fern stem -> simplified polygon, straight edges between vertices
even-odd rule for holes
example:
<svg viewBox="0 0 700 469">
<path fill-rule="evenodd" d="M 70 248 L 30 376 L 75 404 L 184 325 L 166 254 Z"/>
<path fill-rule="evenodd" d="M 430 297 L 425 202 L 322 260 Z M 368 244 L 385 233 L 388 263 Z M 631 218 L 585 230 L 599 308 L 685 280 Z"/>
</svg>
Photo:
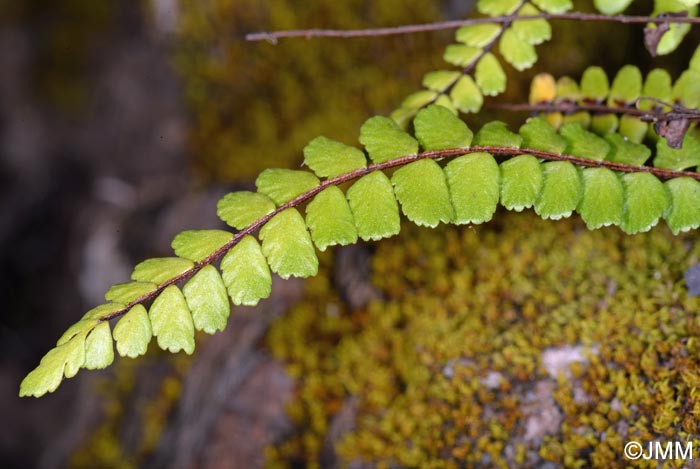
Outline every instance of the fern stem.
<svg viewBox="0 0 700 469">
<path fill-rule="evenodd" d="M 479 152 L 485 152 L 502 157 L 511 157 L 524 154 L 528 154 L 544 160 L 557 161 L 567 161 L 579 166 L 590 167 L 604 167 L 619 172 L 648 172 L 661 179 L 668 179 L 685 176 L 700 180 L 700 172 L 668 170 L 645 166 L 638 166 L 614 162 L 593 160 L 564 154 L 560 154 L 534 149 L 496 146 L 473 146 L 466 148 L 457 148 L 425 152 L 396 158 L 385 162 L 373 164 L 323 181 L 317 186 L 278 207 L 273 211 L 255 221 L 239 232 L 227 243 L 189 269 L 159 285 L 155 290 L 134 300 L 121 309 L 107 314 L 99 319 L 100 322 L 120 317 L 127 313 L 133 306 L 153 300 L 168 286 L 191 278 L 202 268 L 215 262 L 223 256 L 246 236 L 252 234 L 266 224 L 270 219 L 284 210 L 302 205 L 328 187 L 335 186 L 357 179 L 370 173 L 400 167 L 422 159 L 448 159 Z"/>
<path fill-rule="evenodd" d="M 516 9 L 501 22 L 501 28 L 497 35 L 492 39 L 482 48 L 480 53 L 461 71 L 463 75 L 470 73 L 475 68 L 477 63 L 488 53 L 489 53 L 501 38 L 507 29 L 511 27 L 512 23 L 516 19 L 519 12 L 528 1 L 529 0 L 521 0 Z M 442 91 L 442 93 L 448 93 L 452 87 L 456 84 L 457 80 L 455 80 L 452 84 Z M 436 98 L 431 101 L 434 102 Z"/>
<path fill-rule="evenodd" d="M 349 30 L 325 29 L 308 29 L 250 33 L 246 35 L 246 41 L 267 41 L 275 45 L 279 39 L 288 38 L 346 38 L 373 37 L 411 34 L 456 29 L 465 26 L 488 23 L 511 23 L 514 18 L 513 14 L 504 16 L 480 18 L 463 20 L 455 20 L 425 24 L 409 25 L 390 27 Z M 679 23 L 700 24 L 700 17 L 675 16 L 671 18 L 667 16 L 642 16 L 620 15 L 609 16 L 601 14 L 572 12 L 568 13 L 528 15 L 518 16 L 517 20 L 533 20 L 537 19 L 581 21 L 586 22 L 609 22 L 629 24 L 648 24 Z"/>
<path fill-rule="evenodd" d="M 529 104 L 519 103 L 515 104 L 511 103 L 492 103 L 487 105 L 488 108 L 502 110 L 518 112 L 547 113 L 559 112 L 565 114 L 572 114 L 583 111 L 604 114 L 625 114 L 634 116 L 645 122 L 654 122 L 680 120 L 684 119 L 691 120 L 700 120 L 700 111 L 668 103 L 660 103 L 674 110 L 667 112 L 659 110 L 642 110 L 632 106 L 627 106 L 613 107 L 597 103 L 579 103 L 568 101 L 559 103 L 553 103 Z"/>
</svg>

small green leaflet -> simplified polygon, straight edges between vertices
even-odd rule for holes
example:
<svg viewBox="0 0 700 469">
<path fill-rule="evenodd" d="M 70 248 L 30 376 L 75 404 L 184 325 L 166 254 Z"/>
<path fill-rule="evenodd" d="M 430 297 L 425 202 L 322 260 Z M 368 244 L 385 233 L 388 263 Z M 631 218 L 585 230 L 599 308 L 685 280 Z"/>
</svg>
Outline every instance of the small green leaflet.
<svg viewBox="0 0 700 469">
<path fill-rule="evenodd" d="M 173 353 L 183 350 L 188 354 L 192 354 L 195 348 L 193 319 L 182 293 L 176 285 L 170 285 L 154 300 L 149 312 L 153 335 L 157 338 L 158 345 L 164 350 L 168 350 Z"/>
<path fill-rule="evenodd" d="M 628 7 L 632 0 L 594 0 L 594 4 L 596 8 L 602 13 L 606 15 L 615 15 L 622 12 Z"/>
<path fill-rule="evenodd" d="M 521 20 L 513 22 L 512 29 L 517 37 L 521 40 L 532 45 L 538 45 L 551 39 L 551 27 L 548 21 L 544 19 L 534 19 L 530 20 Z M 537 15 L 541 12 L 531 4 L 525 3 L 518 13 L 519 16 L 532 16 Z"/>
<path fill-rule="evenodd" d="M 367 120 L 361 127 L 359 140 L 365 147 L 370 157 L 374 163 L 380 163 L 403 156 L 412 155 L 418 153 L 418 142 L 411 136 L 400 128 L 396 122 L 388 118 L 381 116 L 376 116 Z"/>
<path fill-rule="evenodd" d="M 226 288 L 222 279 L 215 267 L 206 264 L 183 288 L 183 293 L 188 306 L 192 313 L 193 322 L 195 329 L 211 334 L 225 329 L 228 317 L 230 313 L 230 307 Z"/>
<path fill-rule="evenodd" d="M 262 242 L 262 251 L 269 263 L 271 270 L 276 273 L 285 280 L 291 276 L 304 278 L 316 275 L 318 271 L 318 261 L 313 244 L 303 219 L 297 210 L 293 208 L 289 208 L 275 215 L 260 231 L 260 238 Z"/>
<path fill-rule="evenodd" d="M 521 147 L 541 150 L 559 154 L 563 153 L 567 145 L 567 141 L 557 133 L 555 129 L 544 119 L 540 117 L 532 117 L 519 129 L 519 133 L 523 139 Z"/>
<path fill-rule="evenodd" d="M 675 23 L 671 23 L 669 30 L 662 37 L 658 44 L 656 51 L 658 55 L 665 55 L 675 51 L 682 42 L 683 39 L 691 29 L 691 24 Z M 695 16 L 693 13 L 691 16 Z"/>
<path fill-rule="evenodd" d="M 634 143 L 626 139 L 622 136 L 618 134 L 610 134 L 605 136 L 605 140 L 610 144 L 610 151 L 606 159 L 610 161 L 637 166 L 643 165 L 651 155 L 651 150 L 645 145 Z"/>
<path fill-rule="evenodd" d="M 419 112 L 414 120 L 414 126 L 416 137 L 423 148 L 427 151 L 469 147 L 473 138 L 473 134 L 464 122 L 442 106 L 435 105 L 431 105 Z"/>
<path fill-rule="evenodd" d="M 690 70 L 685 70 L 678 79 L 673 86 L 671 95 L 676 99 L 680 101 L 686 108 L 697 108 L 700 104 L 700 71 Z"/>
<path fill-rule="evenodd" d="M 668 198 L 665 187 L 653 174 L 642 172 L 622 174 L 622 180 L 625 190 L 625 196 L 622 221 L 620 227 L 624 232 L 631 234 L 648 231 L 657 224 L 659 219 L 666 211 L 668 207 Z"/>
<path fill-rule="evenodd" d="M 401 205 L 403 211 L 407 218 L 420 226 L 436 227 L 440 222 L 447 223 L 453 218 L 454 212 L 450 200 L 449 192 L 444 172 L 434 160 L 424 159 L 409 164 L 398 169 L 393 175 L 391 179 L 397 198 Z"/>
<path fill-rule="evenodd" d="M 700 46 L 695 49 L 695 50 L 690 60 L 689 65 L 689 69 L 697 71 L 700 71 Z"/>
<path fill-rule="evenodd" d="M 115 312 L 122 309 L 125 305 L 121 303 L 107 303 L 93 308 L 83 315 L 82 319 L 100 319 L 111 313 Z"/>
<path fill-rule="evenodd" d="M 620 117 L 619 124 L 619 134 L 633 143 L 641 143 L 644 139 L 648 131 L 648 125 L 646 122 L 642 122 L 639 118 L 628 115 L 624 115 Z"/>
<path fill-rule="evenodd" d="M 533 3 L 539 8 L 548 13 L 556 14 L 559 13 L 563 13 L 573 8 L 573 4 L 571 0 L 532 0 Z"/>
<path fill-rule="evenodd" d="M 564 137 L 568 143 L 565 153 L 578 157 L 601 161 L 604 160 L 610 149 L 609 144 L 602 138 L 584 129 L 582 125 L 576 122 L 571 122 L 563 125 L 560 129 L 560 135 Z"/>
<path fill-rule="evenodd" d="M 658 55 L 664 55 L 672 52 L 678 48 L 684 38 L 690 30 L 691 24 L 675 23 L 669 23 L 669 30 L 664 33 L 659 42 L 656 51 Z M 699 2 L 691 0 L 655 0 L 652 16 L 656 16 L 663 13 L 678 13 L 687 11 L 688 16 L 693 17 L 697 15 L 697 9 L 695 6 Z M 648 25 L 651 27 L 659 27 L 655 25 Z"/>
<path fill-rule="evenodd" d="M 320 251 L 325 251 L 328 246 L 353 244 L 357 242 L 358 236 L 351 210 L 343 192 L 336 186 L 329 186 L 313 198 L 306 208 L 306 221 L 311 233 L 311 238 Z"/>
<path fill-rule="evenodd" d="M 389 117 L 398 124 L 400 128 L 405 129 L 416 114 L 416 109 L 411 109 L 403 107 L 399 107 L 392 112 Z"/>
<path fill-rule="evenodd" d="M 359 149 L 325 137 L 321 136 L 312 140 L 304 149 L 304 163 L 315 172 L 318 177 L 332 178 L 354 170 L 366 167 L 366 158 L 363 152 Z"/>
<path fill-rule="evenodd" d="M 479 152 L 456 158 L 447 164 L 444 171 L 449 185 L 451 201 L 455 212 L 454 223 L 459 225 L 469 223 L 480 224 L 491 220 L 497 208 L 500 194 L 500 168 L 491 154 L 483 152 Z"/>
<path fill-rule="evenodd" d="M 590 130 L 595 134 L 599 135 L 608 136 L 605 134 L 613 134 L 617 130 L 619 123 L 618 117 L 614 114 L 600 114 L 591 116 Z"/>
<path fill-rule="evenodd" d="M 400 230 L 400 221 L 397 203 L 391 183 L 385 174 L 380 171 L 374 171 L 355 182 L 347 191 L 347 197 L 360 238 L 366 241 L 377 240 L 398 234 Z"/>
<path fill-rule="evenodd" d="M 138 298 L 154 291 L 157 287 L 156 283 L 146 282 L 126 282 L 128 283 L 123 283 L 112 285 L 105 294 L 105 298 L 107 301 L 127 304 Z"/>
<path fill-rule="evenodd" d="M 483 104 L 483 95 L 470 75 L 463 75 L 459 79 L 450 92 L 450 97 L 455 107 L 462 112 L 467 113 L 473 113 L 478 112 Z"/>
<path fill-rule="evenodd" d="M 97 325 L 89 334 L 85 342 L 85 360 L 84 367 L 88 369 L 102 369 L 107 367 L 113 362 L 114 354 L 111 332 L 109 322 L 105 321 Z"/>
<path fill-rule="evenodd" d="M 168 257 L 164 258 L 158 258 L 148 259 L 136 265 L 130 279 L 139 282 L 150 282 L 160 284 L 171 279 L 192 268 L 194 264 L 189 260 L 176 257 Z"/>
<path fill-rule="evenodd" d="M 242 230 L 255 221 L 274 211 L 276 207 L 272 199 L 263 194 L 247 191 L 231 192 L 218 201 L 217 206 L 217 215 L 227 224 L 239 230 Z"/>
<path fill-rule="evenodd" d="M 498 121 L 493 121 L 484 125 L 475 136 L 473 141 L 473 145 L 478 146 L 500 146 L 518 148 L 521 146 L 523 140 L 521 136 L 508 130 L 507 126 L 504 122 Z"/>
<path fill-rule="evenodd" d="M 582 170 L 584 186 L 583 195 L 577 210 L 589 229 L 595 229 L 605 226 L 621 224 L 624 199 L 624 189 L 621 181 L 617 174 L 606 168 L 587 168 Z"/>
<path fill-rule="evenodd" d="M 578 205 L 583 191 L 579 171 L 573 164 L 563 161 L 556 161 L 542 164 L 544 179 L 542 189 L 535 203 L 534 209 L 536 213 L 544 219 L 548 219 L 557 220 L 563 218 L 569 217 Z"/>
<path fill-rule="evenodd" d="M 233 238 L 233 234 L 229 232 L 221 230 L 188 230 L 180 233 L 174 238 L 171 245 L 174 251 L 177 256 L 197 262 L 201 261 L 227 243 Z"/>
<path fill-rule="evenodd" d="M 456 35 L 456 40 L 465 44 L 468 46 L 478 48 L 482 48 L 494 40 L 501 30 L 502 29 L 501 25 L 493 23 L 485 23 L 483 24 L 479 24 L 464 26 L 457 30 Z"/>
<path fill-rule="evenodd" d="M 446 47 L 443 57 L 445 61 L 453 65 L 461 67 L 466 67 L 473 63 L 480 55 L 482 51 L 480 48 L 471 47 L 463 44 L 451 44 Z"/>
<path fill-rule="evenodd" d="M 454 115 L 458 115 L 458 111 L 455 107 L 450 97 L 446 95 L 442 94 L 435 100 L 434 104 L 443 107 L 449 111 Z"/>
<path fill-rule="evenodd" d="M 513 13 L 517 8 L 520 3 L 520 0 L 478 0 L 477 4 L 477 8 L 480 13 L 490 16 L 499 16 Z"/>
<path fill-rule="evenodd" d="M 65 345 L 51 349 L 42 359 L 41 363 L 22 380 L 20 387 L 19 396 L 24 397 L 31 396 L 40 397 L 47 393 L 55 391 L 62 381 L 64 371 L 67 352 L 67 346 Z"/>
<path fill-rule="evenodd" d="M 587 68 L 584 72 L 581 79 L 580 91 L 583 97 L 601 102 L 608 97 L 609 91 L 609 81 L 607 75 L 601 67 L 595 66 Z"/>
<path fill-rule="evenodd" d="M 438 71 L 429 72 L 424 77 L 422 82 L 423 86 L 431 90 L 442 92 L 456 82 L 461 75 L 461 73 L 457 71 L 438 70 Z"/>
<path fill-rule="evenodd" d="M 700 227 L 700 198 L 700 182 L 694 179 L 687 177 L 681 177 L 668 180 L 664 183 L 668 191 L 670 199 L 669 211 L 664 215 L 667 222 L 674 235 Z"/>
<path fill-rule="evenodd" d="M 626 65 L 619 70 L 612 84 L 608 100 L 608 106 L 615 106 L 621 104 L 628 104 L 633 102 L 640 96 L 642 89 L 642 75 L 640 71 L 636 66 L 630 65 Z"/>
<path fill-rule="evenodd" d="M 685 170 L 691 167 L 700 165 L 700 141 L 689 132 L 684 137 L 681 149 L 674 149 L 669 147 L 665 139 L 658 139 L 656 146 L 657 153 L 653 162 L 654 166 L 661 169 L 680 170 Z"/>
<path fill-rule="evenodd" d="M 255 184 L 259 192 L 268 196 L 279 206 L 312 189 L 320 183 L 318 179 L 313 173 L 306 171 L 277 168 L 263 170 L 256 179 Z"/>
<path fill-rule="evenodd" d="M 566 76 L 562 76 L 557 80 L 556 85 L 556 98 L 561 101 L 562 99 L 576 101 L 582 98 L 578 83 L 570 77 Z"/>
<path fill-rule="evenodd" d="M 58 387 L 62 380 L 64 375 L 68 378 L 73 377 L 83 365 L 85 362 L 85 343 L 86 333 L 82 333 L 75 336 L 67 342 L 50 350 L 42 359 L 38 367 L 28 374 L 23 380 L 20 385 L 20 397 L 30 396 L 39 397 L 49 392 L 53 392 Z"/>
<path fill-rule="evenodd" d="M 114 328 L 113 335 L 119 355 L 123 357 L 127 356 L 131 358 L 135 358 L 146 353 L 150 341 L 152 337 L 151 323 L 149 319 L 147 311 L 143 305 L 139 304 L 133 307 L 126 315 L 121 318 Z"/>
<path fill-rule="evenodd" d="M 55 344 L 59 346 L 65 344 L 75 336 L 79 334 L 86 334 L 94 328 L 99 322 L 97 318 L 90 318 L 86 319 L 82 319 L 70 326 L 61 336 Z"/>
<path fill-rule="evenodd" d="M 428 90 L 421 90 L 407 96 L 402 102 L 401 107 L 407 109 L 414 110 L 414 111 L 424 107 L 434 101 L 438 95 L 438 91 Z"/>
<path fill-rule="evenodd" d="M 503 92 L 506 88 L 506 75 L 499 62 L 494 55 L 486 52 L 476 65 L 475 75 L 476 81 L 483 94 L 487 96 L 494 96 Z"/>
<path fill-rule="evenodd" d="M 66 359 L 64 371 L 64 375 L 66 378 L 70 378 L 74 377 L 85 362 L 85 343 L 87 332 L 84 332 L 77 335 L 60 347 L 67 347 L 66 355 Z"/>
<path fill-rule="evenodd" d="M 501 172 L 501 204 L 509 210 L 514 210 L 519 212 L 526 208 L 532 207 L 535 203 L 543 185 L 543 175 L 540 163 L 536 158 L 530 155 L 520 155 L 503 162 L 500 166 Z"/>
<path fill-rule="evenodd" d="M 591 117 L 588 112 L 581 111 L 583 112 L 577 112 L 572 114 L 562 115 L 562 124 L 572 123 L 576 123 L 581 125 L 585 128 L 590 127 Z"/>
<path fill-rule="evenodd" d="M 642 96 L 653 97 L 664 102 L 670 102 L 672 93 L 672 82 L 670 74 L 665 69 L 655 68 L 647 75 L 642 92 Z M 639 108 L 643 110 L 648 110 L 652 109 L 656 106 L 659 106 L 657 101 L 649 99 L 641 99 L 638 105 Z"/>
<path fill-rule="evenodd" d="M 271 290 L 271 276 L 269 267 L 258 242 L 252 235 L 246 235 L 226 254 L 221 263 L 221 269 L 223 273 L 223 280 L 234 305 L 255 306 L 261 299 L 269 297 Z"/>
<path fill-rule="evenodd" d="M 508 29 L 503 34 L 499 42 L 499 50 L 504 59 L 512 65 L 517 71 L 523 71 L 531 67 L 537 60 L 537 54 L 533 45 L 521 40 L 512 29 Z"/>
</svg>

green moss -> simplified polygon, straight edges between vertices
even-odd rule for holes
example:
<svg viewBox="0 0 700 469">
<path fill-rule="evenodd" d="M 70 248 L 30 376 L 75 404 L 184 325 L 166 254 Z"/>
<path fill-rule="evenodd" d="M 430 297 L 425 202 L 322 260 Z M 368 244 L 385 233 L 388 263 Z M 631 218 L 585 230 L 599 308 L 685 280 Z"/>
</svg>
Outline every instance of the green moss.
<svg viewBox="0 0 700 469">
<path fill-rule="evenodd" d="M 318 27 L 348 29 L 432 22 L 441 19 L 440 3 L 417 0 L 384 0 L 380 2 L 320 0 L 302 2 L 294 0 L 225 0 L 214 2 L 181 2 L 181 17 L 175 62 L 184 79 L 187 105 L 192 116 L 191 146 L 204 175 L 223 180 L 252 178 L 265 168 L 279 166 L 298 166 L 302 148 L 313 138 L 321 134 L 353 144 L 357 143 L 358 129 L 367 116 L 390 113 L 404 97 L 418 88 L 423 75 L 428 71 L 444 67 L 440 52 L 453 32 L 405 37 L 361 38 L 350 40 L 319 39 L 308 41 L 302 39 L 282 40 L 275 45 L 264 42 L 245 42 L 244 34 L 251 32 Z"/>
<path fill-rule="evenodd" d="M 192 357 L 184 354 L 175 355 L 162 351 L 153 342 L 146 355 L 136 359 L 118 360 L 111 370 L 111 374 L 98 381 L 97 392 L 102 399 L 102 406 L 99 426 L 80 445 L 71 456 L 66 466 L 74 468 L 108 467 L 126 469 L 140 467 L 148 456 L 156 449 L 168 422 L 168 418 L 178 402 L 181 393 L 182 381 L 192 362 Z"/>
<path fill-rule="evenodd" d="M 373 283 L 385 294 L 385 302 L 372 302 L 364 311 L 346 312 L 323 274 L 309 281 L 307 298 L 274 326 L 267 341 L 274 355 L 287 363 L 290 373 L 298 379 L 299 391 L 289 410 L 298 428 L 297 435 L 267 452 L 270 462 L 281 464 L 297 459 L 316 463 L 332 418 L 351 395 L 360 401 L 353 431 L 344 436 L 335 447 L 343 461 L 368 460 L 379 466 L 461 467 L 482 464 L 495 467 L 511 467 L 551 461 L 564 467 L 626 467 L 621 447 L 632 438 L 644 441 L 694 438 L 697 428 L 694 410 L 700 410 L 700 362 L 697 357 L 700 301 L 686 296 L 682 271 L 700 260 L 699 244 L 690 237 L 673 237 L 664 226 L 642 235 L 628 236 L 613 228 L 588 232 L 578 219 L 547 223 L 530 214 L 501 213 L 491 225 L 471 228 L 442 227 L 433 231 L 406 225 L 400 237 L 378 244 L 373 263 Z M 566 346 L 584 346 L 586 358 L 550 377 L 542 360 L 543 351 Z M 528 439 L 528 422 L 548 398 L 561 415 L 554 428 Z"/>
</svg>

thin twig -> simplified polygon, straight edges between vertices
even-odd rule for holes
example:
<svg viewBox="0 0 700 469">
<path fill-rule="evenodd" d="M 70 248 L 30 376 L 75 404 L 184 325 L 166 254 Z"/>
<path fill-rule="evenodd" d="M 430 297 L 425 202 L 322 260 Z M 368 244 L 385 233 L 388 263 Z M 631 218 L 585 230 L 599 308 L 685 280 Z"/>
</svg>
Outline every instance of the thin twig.
<svg viewBox="0 0 700 469">
<path fill-rule="evenodd" d="M 132 301 L 120 309 L 100 317 L 97 321 L 105 321 L 124 316 L 133 306 L 153 300 L 168 286 L 189 279 L 205 266 L 212 264 L 223 256 L 247 235 L 251 235 L 264 225 L 273 217 L 286 209 L 300 206 L 328 187 L 337 186 L 356 179 L 375 171 L 380 171 L 401 166 L 424 159 L 448 159 L 479 152 L 484 152 L 503 157 L 510 157 L 525 154 L 529 154 L 541 159 L 553 161 L 567 161 L 579 166 L 590 167 L 601 167 L 620 172 L 647 172 L 665 180 L 684 176 L 700 180 L 700 172 L 668 170 L 645 166 L 638 166 L 608 161 L 601 161 L 533 149 L 495 146 L 473 146 L 468 148 L 458 148 L 425 152 L 401 157 L 384 162 L 371 164 L 367 167 L 354 170 L 336 177 L 322 181 L 319 185 L 283 204 L 273 211 L 257 220 L 236 234 L 231 240 L 189 269 L 159 285 L 155 290 Z"/>
<path fill-rule="evenodd" d="M 309 29 L 251 33 L 246 35 L 246 41 L 267 41 L 275 44 L 278 39 L 289 38 L 349 38 L 399 35 L 455 29 L 465 26 L 488 23 L 507 23 L 513 20 L 512 15 L 496 17 L 456 20 L 423 24 L 378 28 L 350 30 L 322 29 Z M 629 24 L 648 23 L 660 24 L 665 23 L 677 23 L 700 24 L 700 17 L 639 16 L 620 15 L 610 16 L 600 14 L 572 12 L 568 13 L 528 15 L 518 16 L 517 20 L 533 20 L 537 19 L 582 21 L 593 22 L 612 22 Z"/>
<path fill-rule="evenodd" d="M 444 88 L 428 103 L 426 105 L 434 103 L 440 95 L 449 93 L 459 80 L 461 76 L 469 74 L 483 57 L 493 49 L 503 35 L 511 26 L 513 22 L 517 17 L 517 14 L 529 0 L 521 0 L 520 2 L 511 15 L 504 17 L 504 21 L 501 23 L 501 27 L 497 35 L 492 38 L 489 42 L 482 47 L 480 51 L 462 70 L 462 75 L 455 79 Z"/>
</svg>

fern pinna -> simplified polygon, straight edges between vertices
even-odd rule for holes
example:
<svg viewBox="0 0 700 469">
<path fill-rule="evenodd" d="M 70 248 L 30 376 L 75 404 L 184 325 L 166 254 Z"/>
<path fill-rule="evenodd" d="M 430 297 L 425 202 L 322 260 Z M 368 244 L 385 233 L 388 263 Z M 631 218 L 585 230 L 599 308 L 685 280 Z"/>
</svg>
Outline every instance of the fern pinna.
<svg viewBox="0 0 700 469">
<path fill-rule="evenodd" d="M 458 44 L 447 47 L 445 59 L 463 69 L 431 72 L 424 79 L 426 89 L 408 97 L 392 117 L 373 116 L 359 129 L 362 149 L 319 136 L 304 148 L 304 170 L 267 169 L 256 180 L 257 192 L 233 192 L 220 199 L 216 210 L 220 218 L 237 231 L 195 230 L 179 233 L 172 242 L 175 257 L 149 259 L 135 266 L 130 282 L 112 286 L 105 294 L 106 303 L 90 310 L 65 333 L 20 385 L 20 396 L 40 396 L 57 388 L 64 377 L 72 377 L 82 368 L 104 368 L 114 361 L 113 340 L 120 355 L 134 357 L 144 354 L 153 336 L 163 350 L 193 352 L 195 329 L 210 333 L 225 329 L 231 304 L 254 305 L 271 294 L 272 272 L 283 278 L 314 276 L 319 268 L 315 249 L 392 237 L 401 229 L 400 211 L 415 224 L 435 228 L 439 223 L 480 224 L 492 219 L 499 204 L 511 211 L 532 208 L 542 218 L 555 220 L 578 213 L 590 229 L 613 225 L 630 234 L 647 231 L 663 218 L 674 234 L 700 227 L 700 137 L 694 123 L 700 118 L 700 53 L 696 53 L 689 67 L 674 83 L 666 72 L 655 69 L 644 78 L 636 66 L 623 67 L 611 81 L 601 69 L 593 67 L 584 72 L 580 81 L 540 74 L 533 82 L 529 103 L 520 108 L 540 115 L 530 117 L 515 133 L 499 120 L 483 125 L 475 135 L 458 116 L 458 112 L 477 112 L 487 96 L 497 95 L 506 88 L 506 76 L 492 49 L 498 43 L 502 58 L 519 71 L 536 62 L 534 46 L 550 38 L 551 31 L 544 15 L 564 12 L 572 7 L 569 0 L 482 0 L 477 3 L 482 14 L 501 17 L 462 27 L 457 33 Z M 677 47 L 690 25 L 673 23 L 653 45 L 656 53 L 668 53 Z M 631 1 L 595 2 L 604 14 L 615 14 L 625 9 Z M 675 2 L 693 15 L 698 1 L 679 1 Z"/>
</svg>

